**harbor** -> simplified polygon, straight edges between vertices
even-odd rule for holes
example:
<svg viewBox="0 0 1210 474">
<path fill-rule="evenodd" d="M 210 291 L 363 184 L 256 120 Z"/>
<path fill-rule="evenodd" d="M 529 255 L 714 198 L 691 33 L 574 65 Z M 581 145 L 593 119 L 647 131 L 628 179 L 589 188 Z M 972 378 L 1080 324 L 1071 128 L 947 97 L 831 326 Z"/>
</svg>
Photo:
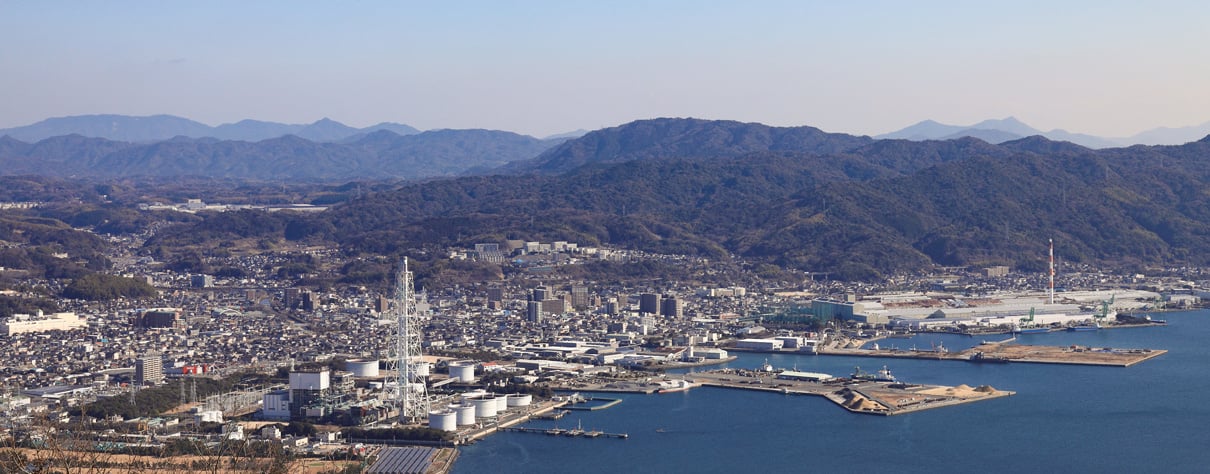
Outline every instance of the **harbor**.
<svg viewBox="0 0 1210 474">
<path fill-rule="evenodd" d="M 1056 460 L 1068 455 L 1067 470 L 1145 471 L 1156 466 L 1155 450 L 1174 456 L 1169 472 L 1197 472 L 1207 459 L 1186 442 L 1199 437 L 1203 428 L 1187 420 L 1206 414 L 1206 408 L 1188 402 L 1187 395 L 1200 393 L 1208 384 L 1204 369 L 1209 350 L 1204 342 L 1210 329 L 1210 312 L 1168 315 L 1169 327 L 1144 330 L 1111 330 L 1098 333 L 1057 332 L 1047 335 L 1021 335 L 1014 344 L 1136 348 L 1161 347 L 1169 352 L 1129 368 L 1052 364 L 980 364 L 922 359 L 819 357 L 802 354 L 743 354 L 729 368 L 756 369 L 768 358 L 773 366 L 849 377 L 855 364 L 872 373 L 886 365 L 898 379 L 912 383 L 976 389 L 982 384 L 1016 394 L 949 405 L 937 400 L 922 404 L 930 409 L 891 415 L 855 412 L 822 395 L 782 393 L 775 375 L 764 374 L 762 384 L 739 384 L 738 376 L 719 374 L 743 389 L 708 386 L 670 394 L 618 394 L 625 401 L 611 410 L 573 413 L 558 423 L 537 420 L 519 426 L 538 429 L 575 427 L 577 420 L 602 431 L 629 433 L 629 440 L 600 441 L 506 432 L 463 448 L 454 474 L 481 472 L 565 472 L 568 466 L 588 466 L 583 472 L 604 472 L 596 466 L 642 466 L 642 471 L 710 472 L 729 459 L 744 459 L 760 471 L 801 472 L 808 457 L 813 471 L 904 472 L 903 463 L 927 466 L 939 461 L 949 470 L 1002 465 L 1006 460 L 1004 450 L 988 450 L 989 442 L 1017 447 L 1031 456 L 1008 455 L 1011 461 L 1045 473 L 1056 468 Z M 874 392 L 881 383 L 859 383 L 848 386 L 867 397 L 890 403 L 932 397 L 926 388 L 906 397 Z M 1070 458 L 1072 439 L 1096 439 L 1087 448 L 1090 457 Z M 880 344 L 929 348 L 929 334 L 912 341 L 893 337 Z M 669 378 L 685 378 L 704 384 L 712 376 L 699 372 L 668 374 Z M 880 456 L 837 456 L 855 450 L 857 445 L 880 451 Z M 937 338 L 958 353 L 966 336 Z M 616 397 L 579 388 L 584 395 Z M 1180 391 L 1180 396 L 1162 396 L 1170 387 Z M 1008 335 L 985 339 L 1001 341 Z M 968 340 L 977 346 L 979 336 Z"/>
<path fill-rule="evenodd" d="M 566 429 L 548 425 L 574 413 L 588 414 L 617 406 L 626 398 L 623 393 L 661 397 L 702 387 L 820 397 L 852 414 L 893 416 L 1002 398 L 1016 395 L 1016 391 L 1002 390 L 989 385 L 945 385 L 912 383 L 895 377 L 886 366 L 868 372 L 856 367 L 848 377 L 774 368 L 766 358 L 764 364 L 751 369 L 727 367 L 698 372 L 646 377 L 581 377 L 546 386 L 565 394 L 516 410 L 502 411 L 496 416 L 458 430 L 457 444 L 473 443 L 495 432 L 513 432 L 575 438 L 627 438 L 628 434 L 579 429 Z M 977 365 L 1008 364 L 1037 364 L 1118 367 L 1128 367 L 1165 355 L 1167 350 L 1100 347 L 1086 336 L 1058 340 L 1070 342 L 1064 345 L 1020 344 L 1022 340 L 1035 342 L 1039 336 L 1028 335 L 976 342 L 965 337 L 914 334 L 929 339 L 912 341 L 905 338 L 832 340 L 815 348 L 818 356 L 845 356 L 888 359 L 913 359 L 917 361 L 959 361 Z M 546 420 L 547 426 L 522 426 L 532 420 Z M 801 352 L 781 351 L 792 356 L 814 358 Z M 953 351 L 945 347 L 947 343 L 959 348 Z M 896 344 L 909 345 L 909 349 L 898 348 Z M 619 397 L 601 396 L 613 392 Z M 922 350 L 915 347 L 920 343 L 926 344 Z"/>
</svg>

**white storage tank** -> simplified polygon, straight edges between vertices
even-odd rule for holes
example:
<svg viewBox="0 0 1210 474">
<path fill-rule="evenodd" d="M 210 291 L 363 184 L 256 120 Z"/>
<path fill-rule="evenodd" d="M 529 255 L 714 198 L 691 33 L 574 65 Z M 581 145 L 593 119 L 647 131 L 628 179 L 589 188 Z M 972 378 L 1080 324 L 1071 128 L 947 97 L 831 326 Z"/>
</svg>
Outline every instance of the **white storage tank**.
<svg viewBox="0 0 1210 474">
<path fill-rule="evenodd" d="M 378 360 L 352 359 L 345 362 L 345 366 L 346 370 L 352 373 L 356 377 L 380 377 L 379 364 Z"/>
<path fill-rule="evenodd" d="M 457 416 L 455 412 L 448 410 L 444 410 L 440 411 L 434 411 L 429 413 L 429 424 L 430 428 L 437 429 L 444 431 L 455 431 L 456 429 Z"/>
<path fill-rule="evenodd" d="M 431 370 L 431 364 L 423 362 L 419 362 L 421 363 L 416 364 L 416 375 L 420 377 L 429 377 Z"/>
<path fill-rule="evenodd" d="M 497 416 L 497 402 L 494 396 L 487 395 L 482 397 L 471 399 L 472 404 L 474 405 L 476 418 L 489 418 Z"/>
<path fill-rule="evenodd" d="M 456 414 L 456 424 L 462 426 L 474 424 L 476 411 L 474 405 L 462 405 L 453 409 Z"/>
<path fill-rule="evenodd" d="M 458 382 L 465 383 L 473 383 L 475 380 L 475 374 L 474 372 L 475 366 L 474 362 L 453 362 L 449 366 L 450 377 L 458 380 Z"/>
<path fill-rule="evenodd" d="M 526 394 L 511 394 L 507 396 L 507 405 L 510 407 L 524 407 L 529 406 L 532 402 L 532 395 Z"/>
<path fill-rule="evenodd" d="M 487 395 L 486 390 L 482 389 L 477 389 L 471 391 L 462 393 L 461 398 L 465 401 L 470 399 L 477 398 Z"/>
<path fill-rule="evenodd" d="M 500 394 L 495 395 L 497 413 L 501 413 L 507 410 L 509 406 L 506 395 Z"/>
</svg>

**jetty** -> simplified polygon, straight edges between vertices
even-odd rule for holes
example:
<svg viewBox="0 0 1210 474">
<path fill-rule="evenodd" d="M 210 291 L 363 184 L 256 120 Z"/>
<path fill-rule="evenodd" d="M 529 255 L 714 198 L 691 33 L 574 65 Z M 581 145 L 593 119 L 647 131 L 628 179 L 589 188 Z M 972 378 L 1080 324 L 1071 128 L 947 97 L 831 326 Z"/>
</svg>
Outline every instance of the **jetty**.
<svg viewBox="0 0 1210 474">
<path fill-rule="evenodd" d="M 551 428 L 547 429 L 516 427 L 508 427 L 506 428 L 501 428 L 500 431 L 540 434 L 551 436 L 588 438 L 607 438 L 626 439 L 630 436 L 625 433 L 610 433 L 594 430 L 584 430 L 579 428 L 573 429 L 569 429 Z"/>
<path fill-rule="evenodd" d="M 622 402 L 622 399 L 595 397 L 575 397 L 573 396 L 568 405 L 563 406 L 564 410 L 589 411 L 595 411 L 610 408 Z M 590 402 L 604 402 L 603 404 L 590 406 L 579 406 L 579 404 Z"/>
</svg>

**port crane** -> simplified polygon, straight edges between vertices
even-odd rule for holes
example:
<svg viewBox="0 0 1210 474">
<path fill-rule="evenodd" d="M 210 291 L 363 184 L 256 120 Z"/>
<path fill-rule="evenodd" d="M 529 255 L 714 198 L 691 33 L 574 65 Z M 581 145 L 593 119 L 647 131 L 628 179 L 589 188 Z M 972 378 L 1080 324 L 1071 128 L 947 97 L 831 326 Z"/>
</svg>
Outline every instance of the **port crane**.
<svg viewBox="0 0 1210 474">
<path fill-rule="evenodd" d="M 1031 307 L 1028 317 L 1024 317 L 1020 318 L 1020 322 L 1025 323 L 1030 323 L 1034 322 L 1035 310 L 1035 308 Z"/>
<path fill-rule="evenodd" d="M 1094 313 L 1094 318 L 1099 319 L 1106 319 L 1110 310 L 1110 307 L 1113 303 L 1117 295 L 1111 295 L 1111 299 L 1102 301 L 1102 307 L 1100 313 Z"/>
</svg>

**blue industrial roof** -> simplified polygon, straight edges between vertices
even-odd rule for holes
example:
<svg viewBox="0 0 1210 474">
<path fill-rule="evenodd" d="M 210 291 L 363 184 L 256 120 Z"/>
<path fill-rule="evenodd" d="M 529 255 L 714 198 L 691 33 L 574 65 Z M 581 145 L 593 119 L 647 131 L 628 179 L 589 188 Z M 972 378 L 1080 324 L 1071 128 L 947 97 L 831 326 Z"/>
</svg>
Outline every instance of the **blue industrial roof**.
<svg viewBox="0 0 1210 474">
<path fill-rule="evenodd" d="M 379 452 L 377 460 L 366 472 L 372 474 L 422 474 L 428 469 L 437 450 L 430 447 L 388 447 Z"/>
</svg>

